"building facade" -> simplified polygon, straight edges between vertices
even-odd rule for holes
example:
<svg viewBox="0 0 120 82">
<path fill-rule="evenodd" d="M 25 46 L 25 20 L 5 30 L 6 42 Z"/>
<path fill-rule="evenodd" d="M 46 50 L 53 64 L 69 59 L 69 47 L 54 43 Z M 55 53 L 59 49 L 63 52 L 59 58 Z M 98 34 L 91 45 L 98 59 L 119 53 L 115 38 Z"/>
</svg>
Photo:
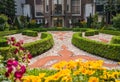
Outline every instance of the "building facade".
<svg viewBox="0 0 120 82">
<path fill-rule="evenodd" d="M 38 24 L 43 23 L 47 26 L 50 27 L 70 27 L 73 23 L 78 22 L 80 22 L 82 20 L 86 20 L 87 17 L 91 14 L 93 15 L 95 12 L 95 5 L 93 3 L 94 0 L 26 0 L 26 4 L 23 6 L 25 6 L 24 9 L 24 13 L 25 15 L 29 15 L 32 19 L 35 19 Z"/>
</svg>

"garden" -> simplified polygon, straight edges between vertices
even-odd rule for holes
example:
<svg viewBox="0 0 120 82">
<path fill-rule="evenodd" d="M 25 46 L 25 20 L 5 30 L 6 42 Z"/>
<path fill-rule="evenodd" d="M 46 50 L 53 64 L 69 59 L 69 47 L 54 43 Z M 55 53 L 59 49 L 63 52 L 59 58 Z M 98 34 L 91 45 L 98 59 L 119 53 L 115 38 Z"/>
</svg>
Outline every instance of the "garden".
<svg viewBox="0 0 120 82">
<path fill-rule="evenodd" d="M 10 15 L 0 14 L 0 82 L 120 82 L 120 14 L 116 15 L 112 20 L 112 24 L 105 24 L 105 21 L 98 22 L 98 18 L 97 13 L 94 17 L 89 17 L 87 22 L 83 21 L 82 21 L 74 27 L 70 28 L 66 27 L 61 28 L 57 27 L 52 27 L 46 28 L 42 25 L 36 24 L 35 20 L 34 19 L 30 20 L 29 17 L 22 16 L 13 18 L 12 15 Z"/>
</svg>

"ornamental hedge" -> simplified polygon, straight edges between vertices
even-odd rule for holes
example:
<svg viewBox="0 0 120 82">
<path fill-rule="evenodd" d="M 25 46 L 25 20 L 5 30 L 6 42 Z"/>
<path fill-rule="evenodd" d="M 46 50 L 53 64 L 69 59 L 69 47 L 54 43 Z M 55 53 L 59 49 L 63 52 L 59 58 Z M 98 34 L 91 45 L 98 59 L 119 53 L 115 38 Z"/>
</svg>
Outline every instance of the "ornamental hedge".
<svg viewBox="0 0 120 82">
<path fill-rule="evenodd" d="M 42 39 L 41 40 L 37 40 L 37 41 L 24 44 L 23 47 L 30 51 L 30 53 L 33 55 L 31 56 L 36 56 L 42 53 L 43 53 L 51 48 L 54 44 L 53 38 L 51 34 L 47 33 L 42 33 L 41 35 Z M 4 47 L 0 47 L 0 52 L 2 56 L 4 56 L 5 59 L 7 54 L 8 55 L 10 53 L 12 53 L 14 56 L 14 53 L 13 53 L 15 49 L 15 48 Z M 43 38 L 43 36 L 44 36 L 44 37 Z"/>
<path fill-rule="evenodd" d="M 120 36 L 120 31 L 107 30 L 101 30 L 100 33 L 110 34 L 113 35 Z"/>
<path fill-rule="evenodd" d="M 7 42 L 7 38 L 3 37 L 0 37 L 0 47 L 4 47 L 8 46 Z"/>
<path fill-rule="evenodd" d="M 112 37 L 111 43 L 116 44 L 120 44 L 120 36 L 116 36 Z"/>
<path fill-rule="evenodd" d="M 90 30 L 85 32 L 85 36 L 91 36 L 99 34 L 99 31 L 95 30 Z"/>
<path fill-rule="evenodd" d="M 81 33 L 76 33 L 74 34 L 73 35 L 72 40 L 72 44 L 79 48 L 92 54 L 93 54 L 103 57 L 117 61 L 120 61 L 120 44 L 107 44 L 100 42 L 92 40 L 90 40 L 81 36 Z"/>
<path fill-rule="evenodd" d="M 37 31 L 27 30 L 26 30 L 22 32 L 22 35 L 25 35 L 34 37 L 38 36 L 38 35 Z"/>
</svg>

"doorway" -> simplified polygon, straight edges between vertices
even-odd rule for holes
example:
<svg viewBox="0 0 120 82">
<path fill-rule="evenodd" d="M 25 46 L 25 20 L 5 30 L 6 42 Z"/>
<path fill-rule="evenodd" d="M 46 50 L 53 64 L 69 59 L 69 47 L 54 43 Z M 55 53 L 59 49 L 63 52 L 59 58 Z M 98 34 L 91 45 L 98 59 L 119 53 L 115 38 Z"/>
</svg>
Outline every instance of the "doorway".
<svg viewBox="0 0 120 82">
<path fill-rule="evenodd" d="M 61 17 L 56 17 L 54 18 L 53 19 L 53 26 L 56 27 L 63 27 L 63 18 Z"/>
</svg>

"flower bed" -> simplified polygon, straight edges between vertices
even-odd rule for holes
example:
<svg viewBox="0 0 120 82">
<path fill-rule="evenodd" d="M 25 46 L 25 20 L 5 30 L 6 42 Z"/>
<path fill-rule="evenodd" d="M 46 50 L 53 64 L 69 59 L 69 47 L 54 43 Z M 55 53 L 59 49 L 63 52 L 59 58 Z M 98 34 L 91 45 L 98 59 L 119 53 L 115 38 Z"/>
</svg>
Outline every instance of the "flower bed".
<svg viewBox="0 0 120 82">
<path fill-rule="evenodd" d="M 30 51 L 30 53 L 34 56 L 38 55 L 46 51 L 52 47 L 54 43 L 52 35 L 48 33 L 42 33 L 41 35 L 42 39 L 34 42 L 27 43 L 23 45 L 24 47 L 25 48 Z M 15 48 L 13 46 L 12 48 L 6 47 L 1 47 L 0 50 L 1 55 L 5 57 L 5 58 L 8 57 L 9 57 L 9 53 L 13 53 L 13 57 L 14 56 L 14 52 Z M 7 57 L 6 55 L 7 53 Z M 43 36 L 44 36 L 44 37 L 43 38 Z"/>
<path fill-rule="evenodd" d="M 74 34 L 73 35 L 72 40 L 72 44 L 81 49 L 93 54 L 103 57 L 114 60 L 119 61 L 120 61 L 120 44 L 107 44 L 100 42 L 92 40 L 90 40 L 81 36 L 80 37 L 81 33 L 76 33 Z"/>
<path fill-rule="evenodd" d="M 102 60 L 96 61 L 89 61 L 83 62 L 80 58 L 79 60 L 66 62 L 67 61 L 63 61 L 58 63 L 54 65 L 53 66 L 54 70 L 42 70 L 38 69 L 28 70 L 26 74 L 27 75 L 22 77 L 23 82 L 32 82 L 30 81 L 35 82 L 119 82 L 120 80 L 120 71 L 118 70 L 108 70 L 101 65 L 103 65 L 103 61 Z"/>
</svg>

